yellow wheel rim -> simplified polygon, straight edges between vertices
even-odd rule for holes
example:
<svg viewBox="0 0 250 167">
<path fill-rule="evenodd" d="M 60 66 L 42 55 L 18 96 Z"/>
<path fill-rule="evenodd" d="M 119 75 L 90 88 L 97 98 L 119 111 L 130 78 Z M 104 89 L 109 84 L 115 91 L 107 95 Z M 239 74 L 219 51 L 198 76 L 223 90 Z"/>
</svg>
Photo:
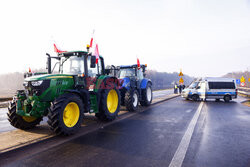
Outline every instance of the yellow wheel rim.
<svg viewBox="0 0 250 167">
<path fill-rule="evenodd" d="M 63 115 L 63 120 L 64 124 L 68 127 L 72 127 L 77 124 L 78 121 L 80 116 L 80 111 L 78 106 L 75 102 L 72 102 L 68 103 L 64 110 Z"/>
<path fill-rule="evenodd" d="M 113 89 L 109 91 L 107 98 L 107 107 L 110 113 L 114 113 L 116 110 L 118 106 L 118 96 L 117 92 Z"/>
<path fill-rule="evenodd" d="M 27 122 L 32 122 L 36 120 L 37 118 L 36 117 L 28 116 L 22 116 L 22 119 Z"/>
</svg>

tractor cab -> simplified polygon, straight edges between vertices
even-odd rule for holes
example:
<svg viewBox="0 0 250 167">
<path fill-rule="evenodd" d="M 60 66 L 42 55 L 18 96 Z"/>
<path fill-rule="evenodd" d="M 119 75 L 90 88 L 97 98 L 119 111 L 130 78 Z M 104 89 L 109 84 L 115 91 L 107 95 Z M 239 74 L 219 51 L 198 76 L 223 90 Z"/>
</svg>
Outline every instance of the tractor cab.
<svg viewBox="0 0 250 167">
<path fill-rule="evenodd" d="M 47 54 L 48 56 L 48 73 L 53 73 L 55 66 L 54 67 L 52 71 L 51 70 L 51 58 L 55 58 L 58 59 L 59 69 L 59 74 L 61 74 L 72 75 L 78 86 L 80 85 L 85 87 L 87 89 L 91 88 L 92 90 L 98 77 L 105 74 L 104 61 L 102 56 L 99 57 L 98 61 L 96 60 L 96 56 L 94 56 L 84 51 L 74 51 L 72 52 L 64 52 L 58 55 L 58 57 L 51 57 L 51 56 Z"/>
<path fill-rule="evenodd" d="M 74 51 L 72 52 L 64 52 L 58 55 L 58 57 L 51 57 L 48 53 L 48 62 L 47 60 L 48 68 L 47 66 L 48 72 L 49 74 L 53 72 L 55 68 L 56 64 L 60 63 L 59 64 L 59 73 L 61 74 L 80 75 L 89 76 L 93 77 L 99 75 L 103 75 L 104 73 L 104 61 L 102 56 L 100 56 L 98 61 L 96 61 L 96 56 L 94 56 L 84 51 Z M 58 61 L 55 65 L 52 71 L 51 70 L 51 58 L 57 59 Z"/>
<path fill-rule="evenodd" d="M 146 75 L 145 73 L 147 65 L 146 64 L 144 65 L 140 65 L 140 68 L 138 68 L 138 65 L 133 65 L 123 66 L 119 66 L 118 78 L 133 77 L 137 79 L 138 80 L 139 78 L 139 80 L 144 78 Z"/>
</svg>

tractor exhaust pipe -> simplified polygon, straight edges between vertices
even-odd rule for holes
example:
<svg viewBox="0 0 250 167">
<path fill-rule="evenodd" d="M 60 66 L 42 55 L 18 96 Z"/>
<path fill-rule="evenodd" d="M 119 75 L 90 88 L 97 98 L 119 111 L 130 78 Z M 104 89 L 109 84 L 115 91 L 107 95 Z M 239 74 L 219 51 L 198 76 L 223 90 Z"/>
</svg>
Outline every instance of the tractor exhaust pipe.
<svg viewBox="0 0 250 167">
<path fill-rule="evenodd" d="M 46 53 L 47 57 L 48 56 L 47 60 L 47 64 L 48 74 L 51 74 L 51 58 L 50 54 Z"/>
</svg>

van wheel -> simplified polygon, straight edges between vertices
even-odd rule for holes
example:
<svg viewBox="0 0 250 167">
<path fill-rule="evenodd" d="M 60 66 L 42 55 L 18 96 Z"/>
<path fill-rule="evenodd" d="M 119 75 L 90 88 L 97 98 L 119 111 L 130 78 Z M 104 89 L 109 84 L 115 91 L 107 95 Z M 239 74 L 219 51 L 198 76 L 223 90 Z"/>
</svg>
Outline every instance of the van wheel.
<svg viewBox="0 0 250 167">
<path fill-rule="evenodd" d="M 231 100 L 231 96 L 230 95 L 226 95 L 225 97 L 224 95 L 224 100 L 225 102 L 229 102 Z"/>
<path fill-rule="evenodd" d="M 192 100 L 194 101 L 198 101 L 199 97 L 199 96 L 195 94 L 196 95 L 192 95 Z"/>
</svg>

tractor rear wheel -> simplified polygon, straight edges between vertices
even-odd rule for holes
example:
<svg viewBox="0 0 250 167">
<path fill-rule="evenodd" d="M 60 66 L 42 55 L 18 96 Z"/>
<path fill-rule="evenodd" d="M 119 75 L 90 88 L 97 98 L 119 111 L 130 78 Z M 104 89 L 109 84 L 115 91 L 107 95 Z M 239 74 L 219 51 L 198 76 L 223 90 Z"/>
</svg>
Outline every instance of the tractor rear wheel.
<svg viewBox="0 0 250 167">
<path fill-rule="evenodd" d="M 128 90 L 125 94 L 125 105 L 128 111 L 132 112 L 137 110 L 138 109 L 138 105 L 139 97 L 137 90 L 135 90 L 131 89 L 133 90 Z"/>
<path fill-rule="evenodd" d="M 144 88 L 142 91 L 142 101 L 140 102 L 142 106 L 149 106 L 151 104 L 152 100 L 152 88 L 151 83 L 148 83 L 145 90 Z"/>
<path fill-rule="evenodd" d="M 80 97 L 77 95 L 73 93 L 66 93 L 60 96 L 52 102 L 50 109 L 49 107 L 48 122 L 50 129 L 53 131 L 57 134 L 68 135 L 74 134 L 81 126 L 83 120 L 84 114 L 84 110 L 83 103 Z"/>
<path fill-rule="evenodd" d="M 111 121 L 115 119 L 117 115 L 120 110 L 120 95 L 119 91 L 115 85 L 113 88 L 114 89 L 105 89 L 102 91 L 100 105 L 99 109 L 99 113 L 96 113 L 96 116 L 99 120 L 104 121 Z"/>
<path fill-rule="evenodd" d="M 42 120 L 42 116 L 41 118 L 36 118 L 31 116 L 29 117 L 25 116 L 21 116 L 17 114 L 16 113 L 16 100 L 13 100 L 9 105 L 8 110 L 8 114 L 7 112 L 8 119 L 11 125 L 15 127 L 16 128 L 26 130 L 26 129 L 30 129 L 34 127 L 39 124 Z"/>
</svg>

